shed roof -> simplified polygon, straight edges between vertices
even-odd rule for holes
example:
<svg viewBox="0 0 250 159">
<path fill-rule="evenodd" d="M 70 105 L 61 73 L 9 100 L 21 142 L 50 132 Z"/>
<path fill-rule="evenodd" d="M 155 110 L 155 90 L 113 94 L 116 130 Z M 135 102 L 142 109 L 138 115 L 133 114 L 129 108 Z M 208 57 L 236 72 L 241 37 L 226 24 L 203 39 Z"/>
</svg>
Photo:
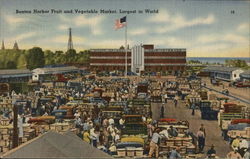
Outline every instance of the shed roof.
<svg viewBox="0 0 250 159">
<path fill-rule="evenodd" d="M 32 72 L 30 70 L 26 69 L 2 69 L 4 70 L 0 70 L 0 77 L 4 78 L 11 77 L 16 77 L 31 76 L 32 74 Z"/>
<path fill-rule="evenodd" d="M 41 136 L 36 138 L 30 142 L 24 144 L 6 153 L 1 157 L 4 158 L 59 158 L 61 157 L 65 158 L 69 157 L 82 158 L 111 158 L 113 157 L 109 155 L 96 148 L 93 147 L 87 143 L 82 140 L 74 134 L 72 132 L 68 132 L 64 134 L 61 134 L 54 132 L 51 131 Z"/>
<path fill-rule="evenodd" d="M 205 68 L 204 67 L 203 71 L 208 72 L 224 72 L 231 73 L 233 71 L 241 69 L 236 67 L 232 67 L 218 66 L 209 66 Z"/>
<path fill-rule="evenodd" d="M 244 71 L 244 72 L 239 75 L 244 78 L 245 77 L 246 78 L 250 78 L 250 70 L 248 70 Z"/>
<path fill-rule="evenodd" d="M 78 68 L 74 66 L 68 66 L 64 67 L 60 67 L 44 68 L 38 68 L 31 71 L 35 73 L 38 72 L 42 74 L 54 74 L 65 73 L 75 71 L 79 71 L 79 68 Z"/>
</svg>

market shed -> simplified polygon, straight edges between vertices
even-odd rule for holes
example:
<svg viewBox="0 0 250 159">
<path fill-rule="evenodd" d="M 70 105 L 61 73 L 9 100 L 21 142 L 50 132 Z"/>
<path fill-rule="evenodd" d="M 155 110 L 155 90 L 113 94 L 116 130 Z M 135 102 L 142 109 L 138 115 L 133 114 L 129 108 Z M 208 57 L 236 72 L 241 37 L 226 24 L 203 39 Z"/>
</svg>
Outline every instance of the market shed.
<svg viewBox="0 0 250 159">
<path fill-rule="evenodd" d="M 244 71 L 244 72 L 240 74 L 240 79 L 243 81 L 250 81 L 250 70 L 248 70 Z"/>
<path fill-rule="evenodd" d="M 240 74 L 244 72 L 242 69 L 235 67 L 216 66 L 209 66 L 205 68 L 201 71 L 206 72 L 208 72 L 210 75 L 210 77 L 217 79 L 228 81 L 234 81 L 240 78 Z"/>
<path fill-rule="evenodd" d="M 29 78 L 30 80 L 32 76 L 32 72 L 30 70 L 26 69 L 2 69 L 4 70 L 0 70 L 0 82 L 25 82 L 29 81 Z"/>
<path fill-rule="evenodd" d="M 106 153 L 105 153 L 98 149 L 93 147 L 87 143 L 82 140 L 77 136 L 71 132 L 66 132 L 65 134 L 61 134 L 51 131 L 50 131 L 22 145 L 14 149 L 9 151 L 2 156 L 0 157 L 3 158 L 73 158 L 71 157 L 78 158 L 112 158 L 111 156 Z"/>
<path fill-rule="evenodd" d="M 74 66 L 67 66 L 65 67 L 55 67 L 43 68 L 39 68 L 32 70 L 33 74 L 32 75 L 32 80 L 35 81 L 42 81 L 47 80 L 45 79 L 52 76 L 50 75 L 54 75 L 63 74 L 61 75 L 72 73 L 78 73 L 80 72 L 79 68 L 78 68 Z"/>
</svg>

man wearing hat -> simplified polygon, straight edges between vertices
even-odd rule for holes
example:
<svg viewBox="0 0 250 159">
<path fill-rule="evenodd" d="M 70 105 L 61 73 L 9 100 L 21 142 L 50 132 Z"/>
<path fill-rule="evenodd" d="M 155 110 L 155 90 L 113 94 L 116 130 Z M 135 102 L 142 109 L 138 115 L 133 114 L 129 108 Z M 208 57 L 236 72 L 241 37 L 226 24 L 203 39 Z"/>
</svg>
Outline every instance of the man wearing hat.
<svg viewBox="0 0 250 159">
<path fill-rule="evenodd" d="M 214 158 L 216 153 L 215 148 L 214 150 L 214 145 L 211 145 L 211 147 L 208 151 L 207 154 L 208 158 Z"/>
<path fill-rule="evenodd" d="M 181 155 L 179 153 L 176 149 L 176 147 L 173 147 L 173 149 L 170 153 L 170 157 L 168 158 L 173 159 L 181 159 Z"/>
<path fill-rule="evenodd" d="M 159 154 L 159 148 L 158 144 L 159 146 L 161 136 L 159 134 L 160 130 L 158 127 L 153 134 L 150 144 L 150 149 L 148 158 L 149 157 L 150 159 L 155 151 L 155 157 L 158 158 Z"/>
</svg>

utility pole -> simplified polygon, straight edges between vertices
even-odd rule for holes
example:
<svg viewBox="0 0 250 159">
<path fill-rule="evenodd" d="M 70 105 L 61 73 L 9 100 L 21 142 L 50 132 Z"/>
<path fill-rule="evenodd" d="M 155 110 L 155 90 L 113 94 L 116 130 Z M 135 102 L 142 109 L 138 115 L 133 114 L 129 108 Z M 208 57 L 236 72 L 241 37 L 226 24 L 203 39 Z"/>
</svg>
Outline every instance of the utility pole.
<svg viewBox="0 0 250 159">
<path fill-rule="evenodd" d="M 12 148 L 14 148 L 18 146 L 19 139 L 18 134 L 18 123 L 17 125 L 18 121 L 18 107 L 15 103 L 13 106 L 13 114 L 14 112 L 13 121 L 13 133 L 12 144 L 13 142 Z"/>
</svg>

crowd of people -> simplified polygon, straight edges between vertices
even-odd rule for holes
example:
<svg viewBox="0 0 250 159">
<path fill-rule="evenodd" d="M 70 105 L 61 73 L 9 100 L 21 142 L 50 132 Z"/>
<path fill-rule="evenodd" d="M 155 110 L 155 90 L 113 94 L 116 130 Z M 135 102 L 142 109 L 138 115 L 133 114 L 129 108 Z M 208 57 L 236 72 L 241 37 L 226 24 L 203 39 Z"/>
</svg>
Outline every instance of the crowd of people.
<svg viewBox="0 0 250 159">
<path fill-rule="evenodd" d="M 13 91 L 8 97 L 12 99 L 18 99 L 14 102 L 22 101 L 26 101 L 19 113 L 23 120 L 23 122 L 27 122 L 30 117 L 35 116 L 48 116 L 53 115 L 52 112 L 59 109 L 63 105 L 78 98 L 86 98 L 86 100 L 91 101 L 91 97 L 85 95 L 95 92 L 95 88 L 100 88 L 107 92 L 107 88 L 109 91 L 114 92 L 109 102 L 126 102 L 130 99 L 136 97 L 136 90 L 138 81 L 134 80 L 129 81 L 120 79 L 116 81 L 92 80 L 79 82 L 82 89 L 69 88 L 64 90 L 51 89 L 47 86 L 42 86 L 38 90 L 24 94 L 17 94 Z M 118 121 L 115 120 L 115 116 L 107 116 L 102 113 L 101 108 L 107 106 L 109 103 L 102 100 L 98 102 L 93 101 L 91 110 L 81 111 L 75 108 L 73 110 L 74 120 L 74 124 L 78 131 L 77 135 L 84 141 L 99 149 L 112 155 L 114 155 L 116 151 L 116 144 L 121 141 L 122 133 L 126 120 L 121 116 Z M 161 141 L 170 138 L 178 136 L 178 132 L 172 125 L 167 129 L 162 129 L 157 127 L 157 121 L 152 119 L 152 112 L 148 114 L 142 114 L 142 120 L 147 126 L 147 134 L 149 141 L 149 146 L 148 157 L 159 157 L 159 146 Z M 228 153 L 228 158 L 243 157 L 249 156 L 249 148 L 246 146 L 248 142 L 244 139 L 236 138 L 232 143 L 232 147 L 235 151 Z M 189 129 L 185 132 L 187 136 L 192 136 L 192 141 L 196 140 L 198 147 L 198 153 L 204 153 L 204 149 L 207 135 L 204 125 L 202 123 L 196 134 L 192 133 Z M 165 93 L 160 93 L 163 103 L 160 112 L 160 117 L 164 118 L 167 110 L 165 106 L 171 99 L 173 107 L 178 107 L 178 103 L 180 100 L 178 96 L 171 98 Z M 183 157 L 180 154 L 178 147 L 174 147 L 168 154 L 169 158 L 174 159 Z M 162 92 L 166 92 L 166 88 L 171 86 L 171 89 L 176 86 L 169 82 L 158 82 Z M 208 158 L 214 158 L 216 154 L 215 146 L 213 144 L 207 152 Z M 2 112 L 4 118 L 8 118 L 12 123 L 13 116 L 11 110 Z M 130 111 L 127 106 L 123 106 L 123 113 L 125 114 Z M 192 104 L 192 115 L 195 115 L 195 104 Z M 48 100 L 44 97 L 48 97 L 53 96 L 52 100 Z M 148 89 L 149 95 L 146 97 L 150 99 L 151 93 Z"/>
</svg>

